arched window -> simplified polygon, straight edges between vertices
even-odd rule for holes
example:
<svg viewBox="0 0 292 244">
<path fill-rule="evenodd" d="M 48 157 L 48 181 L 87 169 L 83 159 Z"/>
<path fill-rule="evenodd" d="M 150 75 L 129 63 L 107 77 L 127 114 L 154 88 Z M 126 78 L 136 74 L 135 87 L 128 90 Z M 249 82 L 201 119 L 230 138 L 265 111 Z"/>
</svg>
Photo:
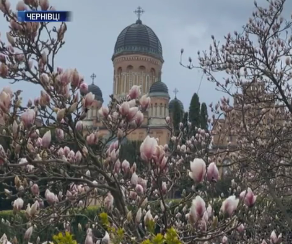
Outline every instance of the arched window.
<svg viewBox="0 0 292 244">
<path fill-rule="evenodd" d="M 121 92 L 122 78 L 121 80 L 122 76 L 121 78 L 122 70 L 122 69 L 120 66 L 117 70 L 116 75 L 117 79 L 116 77 L 115 88 L 115 94 L 119 94 L 117 93 Z"/>
<path fill-rule="evenodd" d="M 156 74 L 156 72 L 154 68 L 151 68 L 150 74 L 151 72 L 151 77 L 152 83 L 155 82 Z"/>
<path fill-rule="evenodd" d="M 159 117 L 162 117 L 163 116 L 162 107 L 163 109 L 163 104 L 161 102 L 160 105 L 160 110 Z"/>
<path fill-rule="evenodd" d="M 155 103 L 155 105 L 154 112 L 155 110 L 154 116 L 156 117 L 157 116 L 157 112 L 158 108 L 157 107 L 157 103 Z"/>
<path fill-rule="evenodd" d="M 128 65 L 127 67 L 127 71 L 131 71 L 133 68 L 133 66 L 132 65 Z"/>
</svg>

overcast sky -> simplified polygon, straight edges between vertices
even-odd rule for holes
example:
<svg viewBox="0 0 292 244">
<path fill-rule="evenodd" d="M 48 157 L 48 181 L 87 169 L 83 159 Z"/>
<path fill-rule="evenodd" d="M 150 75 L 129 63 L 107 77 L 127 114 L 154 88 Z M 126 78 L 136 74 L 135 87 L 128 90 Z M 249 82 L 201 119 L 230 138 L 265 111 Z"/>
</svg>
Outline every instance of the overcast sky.
<svg viewBox="0 0 292 244">
<path fill-rule="evenodd" d="M 162 43 L 164 60 L 162 79 L 168 86 L 172 99 L 174 95 L 173 91 L 176 87 L 179 91 L 177 96 L 188 110 L 190 100 L 193 93 L 198 91 L 202 73 L 197 70 L 187 70 L 179 65 L 181 47 L 185 49 L 185 61 L 191 55 L 196 62 L 197 50 L 205 50 L 209 48 L 212 34 L 219 39 L 223 38 L 226 33 L 241 29 L 242 25 L 247 22 L 254 8 L 253 0 L 169 0 L 165 1 L 149 0 L 145 1 L 139 0 L 110 0 L 106 1 L 94 0 L 51 0 L 50 3 L 58 10 L 67 10 L 73 12 L 73 20 L 68 25 L 68 30 L 66 34 L 66 43 L 57 58 L 57 65 L 64 68 L 76 68 L 84 76 L 87 83 L 91 83 L 90 76 L 93 72 L 97 75 L 96 84 L 102 89 L 104 100 L 108 102 L 108 95 L 112 93 L 113 73 L 113 67 L 111 59 L 117 37 L 125 27 L 135 22 L 137 18 L 133 12 L 139 5 L 146 11 L 141 18 L 144 23 L 153 29 Z M 199 92 L 200 100 L 208 104 L 212 101 L 217 101 L 221 95 L 215 91 L 215 86 L 203 79 Z M 29 85 L 25 81 L 12 86 L 25 92 L 24 97 L 25 102 L 28 98 L 33 99 L 39 95 L 39 88 L 34 85 Z M 3 39 L 8 29 L 3 17 L 0 20 L 0 30 Z M 292 0 L 287 0 L 286 7 L 288 18 L 292 7 Z M 9 84 L 6 80 L 0 80 L 0 88 Z M 14 9 L 18 0 L 10 0 Z M 266 0 L 259 0 L 259 4 L 265 4 Z"/>
</svg>

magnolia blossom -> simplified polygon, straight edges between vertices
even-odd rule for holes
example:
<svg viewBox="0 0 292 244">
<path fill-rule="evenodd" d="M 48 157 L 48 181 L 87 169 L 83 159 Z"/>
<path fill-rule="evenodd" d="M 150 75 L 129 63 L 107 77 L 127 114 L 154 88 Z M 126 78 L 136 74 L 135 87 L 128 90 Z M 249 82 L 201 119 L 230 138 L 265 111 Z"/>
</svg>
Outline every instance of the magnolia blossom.
<svg viewBox="0 0 292 244">
<path fill-rule="evenodd" d="M 254 194 L 250 188 L 249 188 L 246 190 L 241 192 L 240 194 L 240 198 L 244 200 L 245 205 L 249 207 L 252 207 L 255 203 L 257 196 L 255 195 Z"/>
<path fill-rule="evenodd" d="M 144 224 L 146 225 L 150 222 L 148 221 L 153 221 L 153 217 L 151 213 L 151 210 L 148 210 L 145 215 L 144 218 Z"/>
<path fill-rule="evenodd" d="M 217 167 L 215 163 L 213 162 L 211 163 L 210 163 L 207 169 L 207 179 L 210 181 L 216 181 L 214 182 L 218 181 L 219 176 L 219 172 Z"/>
<path fill-rule="evenodd" d="M 203 159 L 197 158 L 194 159 L 194 160 L 190 162 L 190 167 L 191 171 L 189 172 L 189 176 L 195 181 L 199 183 L 200 182 L 202 182 L 206 173 L 206 165 Z"/>
<path fill-rule="evenodd" d="M 90 93 L 86 94 L 86 96 L 84 98 L 84 107 L 86 108 L 90 108 L 92 105 L 94 101 L 95 97 L 91 91 Z"/>
<path fill-rule="evenodd" d="M 206 211 L 206 205 L 204 201 L 200 196 L 196 196 L 196 197 L 192 202 L 192 203 L 189 215 L 191 222 L 195 223 L 200 219 L 201 219 Z"/>
<path fill-rule="evenodd" d="M 27 127 L 28 127 L 34 124 L 36 115 L 34 110 L 32 109 L 27 109 L 21 116 L 21 121 L 22 121 L 24 126 Z"/>
<path fill-rule="evenodd" d="M 239 199 L 235 199 L 237 198 L 233 195 L 231 197 L 230 195 L 227 199 L 226 198 L 223 202 L 220 210 L 225 214 L 229 214 L 227 215 L 231 216 L 237 208 L 239 201 Z"/>
<path fill-rule="evenodd" d="M 111 193 L 108 193 L 106 198 L 104 199 L 104 203 L 105 207 L 109 210 L 112 210 L 113 208 L 114 199 Z"/>
<path fill-rule="evenodd" d="M 140 97 L 141 93 L 141 86 L 134 85 L 130 90 L 128 95 L 130 98 L 131 99 L 138 99 L 136 98 Z"/>
<path fill-rule="evenodd" d="M 107 118 L 109 114 L 109 108 L 107 107 L 103 107 L 99 109 L 99 114 L 105 118 Z"/>
<path fill-rule="evenodd" d="M 140 223 L 141 221 L 142 214 L 142 210 L 140 207 L 137 212 L 136 217 L 135 219 L 136 223 Z"/>
<path fill-rule="evenodd" d="M 46 132 L 42 138 L 42 145 L 44 148 L 48 148 L 50 146 L 51 140 L 51 132 L 50 130 Z"/>
<path fill-rule="evenodd" d="M 24 235 L 24 239 L 29 240 L 30 239 L 33 232 L 33 226 L 32 226 L 30 227 L 26 230 L 26 231 Z"/>
<path fill-rule="evenodd" d="M 18 198 L 14 201 L 13 205 L 13 209 L 15 210 L 19 210 L 18 211 L 22 209 L 24 204 L 24 202 L 22 198 Z"/>
<path fill-rule="evenodd" d="M 147 95 L 143 95 L 140 99 L 140 105 L 142 110 L 147 110 L 150 105 L 151 101 L 151 98 Z"/>
<path fill-rule="evenodd" d="M 270 236 L 271 243 L 274 244 L 280 243 L 282 239 L 282 234 L 279 234 L 279 236 L 277 236 L 275 230 L 273 230 Z"/>
<path fill-rule="evenodd" d="M 154 138 L 152 138 L 148 135 L 144 140 L 142 143 L 140 147 L 140 151 L 141 157 L 143 160 L 148 161 L 151 159 L 152 159 L 153 155 L 156 151 L 156 147 L 158 146 L 157 140 Z"/>
</svg>

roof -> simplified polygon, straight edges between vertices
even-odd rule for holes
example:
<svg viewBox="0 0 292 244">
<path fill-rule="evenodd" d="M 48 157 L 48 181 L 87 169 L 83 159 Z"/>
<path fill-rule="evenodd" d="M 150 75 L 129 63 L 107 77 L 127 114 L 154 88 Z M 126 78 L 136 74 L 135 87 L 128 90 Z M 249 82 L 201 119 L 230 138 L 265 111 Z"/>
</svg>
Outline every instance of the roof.
<svg viewBox="0 0 292 244">
<path fill-rule="evenodd" d="M 178 99 L 176 97 L 170 101 L 169 104 L 169 109 L 170 111 L 173 110 L 175 103 L 178 103 L 180 106 L 182 111 L 184 111 L 184 107 L 182 102 Z"/>
<path fill-rule="evenodd" d="M 102 102 L 104 101 L 102 96 L 102 92 L 100 88 L 94 84 L 92 84 L 88 86 L 88 93 L 90 92 L 94 94 L 95 95 L 95 99 Z"/>
<path fill-rule="evenodd" d="M 117 39 L 114 49 L 114 53 L 112 59 L 113 59 L 117 56 L 125 54 L 139 53 L 153 56 L 159 59 L 163 62 L 162 47 L 161 43 L 159 39 L 152 29 L 146 25 L 145 26 L 139 18 L 135 23 L 128 26 L 122 30 Z"/>
<path fill-rule="evenodd" d="M 151 86 L 149 91 L 150 95 L 152 93 L 163 93 L 168 94 L 168 88 L 166 84 L 161 81 L 156 81 L 158 82 L 154 82 Z"/>
</svg>

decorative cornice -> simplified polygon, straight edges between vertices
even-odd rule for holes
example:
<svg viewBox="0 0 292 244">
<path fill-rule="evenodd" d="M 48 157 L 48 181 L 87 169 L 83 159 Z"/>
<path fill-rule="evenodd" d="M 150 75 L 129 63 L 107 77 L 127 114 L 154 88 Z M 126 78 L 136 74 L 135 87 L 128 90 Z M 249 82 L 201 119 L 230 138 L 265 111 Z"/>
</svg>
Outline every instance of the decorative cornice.
<svg viewBox="0 0 292 244">
<path fill-rule="evenodd" d="M 133 55 L 121 55 L 123 56 L 119 56 L 115 58 L 114 57 L 113 63 L 114 65 L 124 61 L 144 61 L 157 65 L 162 65 L 162 62 L 158 59 L 147 56 Z"/>
</svg>

